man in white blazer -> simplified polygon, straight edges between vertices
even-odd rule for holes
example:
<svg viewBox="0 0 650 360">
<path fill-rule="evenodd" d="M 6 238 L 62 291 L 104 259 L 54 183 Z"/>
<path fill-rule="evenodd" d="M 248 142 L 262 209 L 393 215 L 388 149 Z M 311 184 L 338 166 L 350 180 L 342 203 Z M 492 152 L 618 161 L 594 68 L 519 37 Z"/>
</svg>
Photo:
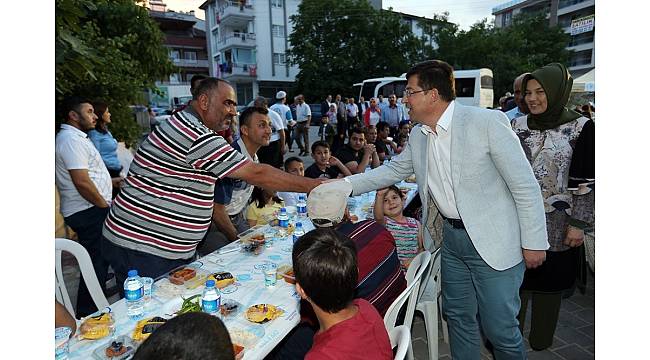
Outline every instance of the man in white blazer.
<svg viewBox="0 0 650 360">
<path fill-rule="evenodd" d="M 389 163 L 366 173 L 347 177 L 356 195 L 393 184 L 415 173 L 423 208 L 423 224 L 431 212 L 440 212 L 444 219 L 441 272 L 442 278 L 443 310 L 448 320 L 451 354 L 454 359 L 480 359 L 480 339 L 479 324 L 492 345 L 497 359 L 524 359 L 526 352 L 516 317 L 520 307 L 519 290 L 526 267 L 533 268 L 542 264 L 548 246 L 545 216 L 540 189 L 518 140 L 503 112 L 461 105 L 455 101 L 453 68 L 443 61 L 432 60 L 415 65 L 407 74 L 408 81 L 403 101 L 410 110 L 409 115 L 417 124 L 412 130 L 406 149 Z M 431 251 L 434 243 L 425 228 L 425 247 Z"/>
</svg>

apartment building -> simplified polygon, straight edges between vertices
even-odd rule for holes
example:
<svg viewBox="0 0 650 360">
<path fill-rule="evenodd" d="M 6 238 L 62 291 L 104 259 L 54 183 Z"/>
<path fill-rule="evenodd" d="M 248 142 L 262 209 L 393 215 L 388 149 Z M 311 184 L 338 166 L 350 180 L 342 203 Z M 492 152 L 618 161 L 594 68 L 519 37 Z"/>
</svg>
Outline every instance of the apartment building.
<svg viewBox="0 0 650 360">
<path fill-rule="evenodd" d="M 495 17 L 495 27 L 505 27 L 511 25 L 513 16 L 522 13 L 526 14 L 542 12 L 547 14 L 550 25 L 558 25 L 571 35 L 571 41 L 567 48 L 573 52 L 569 65 L 569 69 L 574 78 L 582 75 L 595 68 L 595 0 L 513 0 L 497 6 L 492 9 L 492 13 Z"/>
<path fill-rule="evenodd" d="M 280 90 L 290 90 L 294 85 L 295 78 L 299 71 L 298 67 L 289 65 L 286 53 L 289 48 L 289 35 L 293 29 L 289 17 L 297 12 L 300 0 L 241 0 L 237 1 L 223 0 L 208 0 L 199 7 L 205 11 L 205 16 L 208 48 L 210 53 L 209 60 L 209 70 L 211 75 L 225 79 L 232 83 L 236 91 L 239 103 L 246 104 L 258 95 L 272 97 Z"/>
<path fill-rule="evenodd" d="M 149 102 L 153 105 L 168 108 L 187 103 L 191 96 L 190 91 L 190 81 L 193 76 L 198 74 L 209 75 L 209 64 L 204 21 L 196 17 L 193 11 L 186 13 L 181 12 L 167 11 L 164 2 L 160 0 L 152 0 L 148 2 L 150 16 L 158 25 L 165 36 L 163 45 L 169 49 L 169 56 L 173 63 L 177 67 L 177 71 L 168 78 L 155 82 L 162 95 L 149 93 Z"/>
</svg>

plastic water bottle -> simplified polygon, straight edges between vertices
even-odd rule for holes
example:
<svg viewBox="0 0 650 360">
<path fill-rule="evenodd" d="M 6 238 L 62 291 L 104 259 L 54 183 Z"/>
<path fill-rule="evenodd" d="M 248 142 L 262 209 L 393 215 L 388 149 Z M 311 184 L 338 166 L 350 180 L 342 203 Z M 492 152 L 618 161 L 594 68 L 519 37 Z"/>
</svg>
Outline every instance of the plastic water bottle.
<svg viewBox="0 0 650 360">
<path fill-rule="evenodd" d="M 128 317 L 132 320 L 138 320 L 142 318 L 144 314 L 144 285 L 136 270 L 129 270 L 127 278 L 124 283 L 124 290 L 126 301 Z"/>
<path fill-rule="evenodd" d="M 288 228 L 289 222 L 289 217 L 287 213 L 286 208 L 282 207 L 277 217 L 278 219 L 278 224 L 280 228 L 284 228 L 284 229 Z"/>
<path fill-rule="evenodd" d="M 294 244 L 298 239 L 305 234 L 303 227 L 301 222 L 297 222 L 295 228 L 293 235 L 293 240 Z"/>
<path fill-rule="evenodd" d="M 296 203 L 298 218 L 300 219 L 304 219 L 307 215 L 307 207 L 305 195 L 300 195 L 297 204 Z"/>
<path fill-rule="evenodd" d="M 215 316 L 219 316 L 220 313 L 221 297 L 220 291 L 215 287 L 215 280 L 207 280 L 205 286 L 201 299 L 201 303 L 202 311 L 208 314 Z"/>
</svg>

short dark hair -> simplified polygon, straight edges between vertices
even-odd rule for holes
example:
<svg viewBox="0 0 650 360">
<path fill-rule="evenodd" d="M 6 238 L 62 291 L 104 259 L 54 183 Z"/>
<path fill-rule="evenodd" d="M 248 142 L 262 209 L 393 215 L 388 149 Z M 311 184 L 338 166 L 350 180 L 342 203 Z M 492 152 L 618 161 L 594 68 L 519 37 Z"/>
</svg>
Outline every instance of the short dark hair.
<svg viewBox="0 0 650 360">
<path fill-rule="evenodd" d="M 383 121 L 379 121 L 376 126 L 378 131 L 384 131 L 385 128 L 389 128 L 389 124 L 387 122 Z"/>
<path fill-rule="evenodd" d="M 292 253 L 293 264 L 296 281 L 315 305 L 329 313 L 337 313 L 349 305 L 353 299 L 358 281 L 357 251 L 354 242 L 347 236 L 331 228 L 317 228 L 300 237 L 294 245 Z"/>
<path fill-rule="evenodd" d="M 445 62 L 440 60 L 430 60 L 415 64 L 407 73 L 406 76 L 407 79 L 414 75 L 418 75 L 418 85 L 423 89 L 437 89 L 441 99 L 448 102 L 452 101 L 456 98 L 455 89 L 454 71 L 452 66 Z"/>
<path fill-rule="evenodd" d="M 64 98 L 60 104 L 60 115 L 66 122 L 68 119 L 68 115 L 70 111 L 74 111 L 80 113 L 82 104 L 86 103 L 93 104 L 90 100 L 86 98 L 78 96 L 69 96 Z"/>
<path fill-rule="evenodd" d="M 404 193 L 395 185 L 390 185 L 392 186 L 387 187 L 387 192 L 390 191 L 394 191 L 400 198 L 404 199 L 405 197 Z"/>
<path fill-rule="evenodd" d="M 228 81 L 222 79 L 211 77 L 207 77 L 201 80 L 194 93 L 193 94 L 193 100 L 197 100 L 201 95 L 205 94 L 209 96 L 211 92 L 216 91 L 221 83 L 224 83 L 230 85 Z"/>
<path fill-rule="evenodd" d="M 190 91 L 193 96 L 195 93 L 199 82 L 208 78 L 208 76 L 201 74 L 195 74 L 191 79 L 191 84 Z"/>
<path fill-rule="evenodd" d="M 363 134 L 365 139 L 365 135 L 364 130 L 358 127 L 353 127 L 355 128 L 350 129 L 350 136 L 351 138 L 352 134 Z"/>
<path fill-rule="evenodd" d="M 316 148 L 319 147 L 323 147 L 329 149 L 330 149 L 330 147 L 328 143 L 324 141 L 320 140 L 315 142 L 311 145 L 311 152 L 314 153 Z"/>
<path fill-rule="evenodd" d="M 283 164 L 283 167 L 285 171 L 290 163 L 295 162 L 304 163 L 303 160 L 298 157 L 297 157 L 293 156 L 295 157 L 290 157 L 285 160 Z"/>
<path fill-rule="evenodd" d="M 233 346 L 227 330 L 222 321 L 218 318 L 202 312 L 196 312 L 179 315 L 169 320 L 153 332 L 138 349 L 133 358 L 135 360 L 177 359 L 192 360 L 206 359 L 229 360 L 234 360 Z"/>
<path fill-rule="evenodd" d="M 93 108 L 94 108 L 94 112 L 97 117 L 95 129 L 97 131 L 105 134 L 107 132 L 106 125 L 103 119 L 103 114 L 107 111 L 108 107 L 107 103 L 101 100 L 97 100 L 92 102 Z"/>
<path fill-rule="evenodd" d="M 269 111 L 265 108 L 252 106 L 247 108 L 239 115 L 239 128 L 240 126 L 240 130 L 243 125 L 250 126 L 250 121 L 254 113 L 258 113 L 263 115 L 267 115 Z"/>
</svg>

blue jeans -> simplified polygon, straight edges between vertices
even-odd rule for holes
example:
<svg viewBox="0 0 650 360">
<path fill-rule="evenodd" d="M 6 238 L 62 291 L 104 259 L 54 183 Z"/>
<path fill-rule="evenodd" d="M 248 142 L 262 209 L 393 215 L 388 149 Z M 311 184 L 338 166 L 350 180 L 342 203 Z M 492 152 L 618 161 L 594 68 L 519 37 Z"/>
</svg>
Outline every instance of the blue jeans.
<svg viewBox="0 0 650 360">
<path fill-rule="evenodd" d="M 526 359 L 526 352 L 518 325 L 517 317 L 520 306 L 519 288 L 523 280 L 525 266 L 524 261 L 504 271 L 498 271 L 490 267 L 479 255 L 473 245 L 466 230 L 454 228 L 445 221 L 443 228 L 443 239 L 441 258 L 441 269 L 443 304 L 443 310 L 448 322 L 450 347 L 452 358 L 461 360 L 470 359 L 480 359 L 480 342 L 479 321 L 484 334 L 494 347 L 494 355 L 497 360 L 506 359 Z"/>
</svg>

